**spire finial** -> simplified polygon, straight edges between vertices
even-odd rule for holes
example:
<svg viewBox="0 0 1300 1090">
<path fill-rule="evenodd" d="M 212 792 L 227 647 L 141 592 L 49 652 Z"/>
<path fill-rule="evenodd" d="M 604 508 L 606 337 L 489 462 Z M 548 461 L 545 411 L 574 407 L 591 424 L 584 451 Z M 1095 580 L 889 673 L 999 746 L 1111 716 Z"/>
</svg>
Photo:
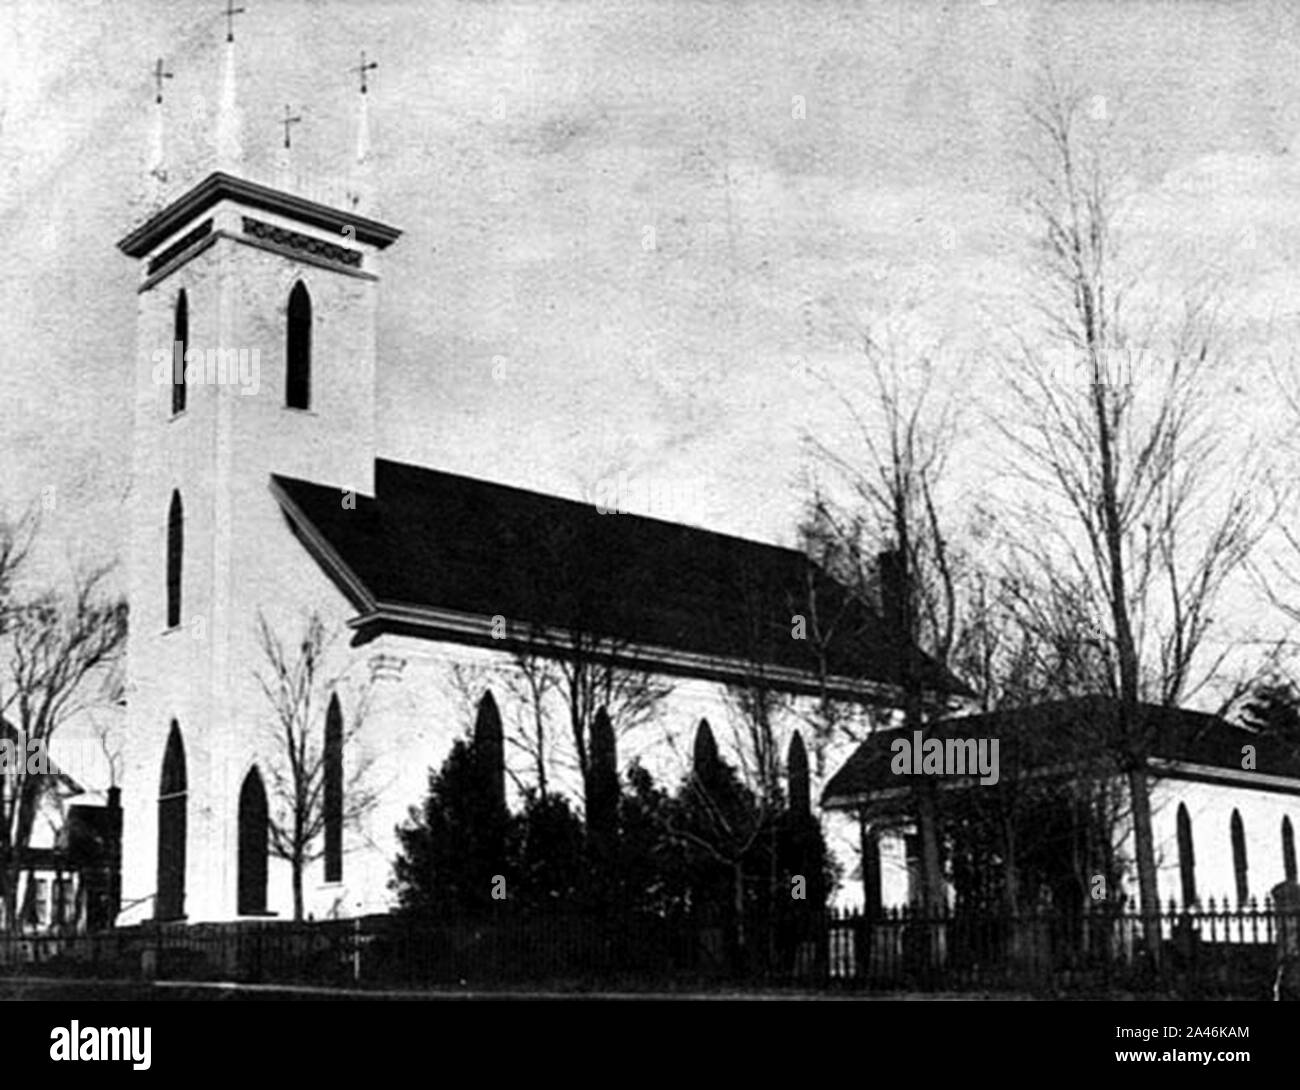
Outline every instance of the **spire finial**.
<svg viewBox="0 0 1300 1090">
<path fill-rule="evenodd" d="M 156 88 L 156 92 L 155 103 L 161 105 L 163 101 L 163 79 L 173 79 L 173 72 L 165 70 L 165 61 L 161 57 L 157 59 L 153 72 Z"/>
<path fill-rule="evenodd" d="M 361 95 L 358 100 L 356 152 L 347 196 L 352 208 L 357 209 L 371 200 L 370 162 L 370 136 L 369 132 L 367 72 L 378 67 L 377 62 L 367 62 L 366 53 L 361 51 L 361 64 L 348 70 L 359 74 Z"/>
<path fill-rule="evenodd" d="M 227 35 L 226 39 L 227 43 L 233 43 L 234 39 L 233 31 L 234 23 L 234 16 L 238 14 L 246 13 L 247 9 L 243 7 L 234 7 L 234 0 L 227 0 L 226 8 L 224 12 L 227 22 Z"/>
<path fill-rule="evenodd" d="M 360 94 L 367 94 L 367 72 L 378 68 L 378 63 L 373 61 L 367 63 L 365 51 L 362 49 L 360 66 L 349 69 L 349 71 L 359 73 L 360 77 Z"/>
<path fill-rule="evenodd" d="M 148 180 L 145 198 L 151 211 L 155 211 L 162 206 L 166 183 L 168 179 L 165 160 L 164 133 L 163 80 L 173 78 L 173 73 L 167 70 L 163 59 L 159 58 L 152 70 L 155 83 L 155 107 L 150 127 L 147 167 Z"/>
<path fill-rule="evenodd" d="M 242 164 L 241 116 L 238 103 L 237 86 L 237 59 L 233 36 L 228 36 L 222 60 L 221 82 L 216 123 L 216 150 L 217 170 L 237 173 Z M 230 8 L 231 15 L 242 9 Z"/>
<path fill-rule="evenodd" d="M 283 147 L 288 150 L 291 146 L 290 133 L 290 126 L 302 121 L 302 115 L 291 115 L 291 108 L 287 103 L 284 107 L 284 116 L 281 123 L 284 128 L 284 142 Z"/>
</svg>

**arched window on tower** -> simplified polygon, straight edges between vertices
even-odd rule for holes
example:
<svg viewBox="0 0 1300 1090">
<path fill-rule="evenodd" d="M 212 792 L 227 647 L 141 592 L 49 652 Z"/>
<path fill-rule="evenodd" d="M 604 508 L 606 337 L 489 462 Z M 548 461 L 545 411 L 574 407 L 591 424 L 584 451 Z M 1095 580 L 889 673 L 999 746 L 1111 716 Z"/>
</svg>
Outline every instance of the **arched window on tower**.
<svg viewBox="0 0 1300 1090">
<path fill-rule="evenodd" d="M 187 819 L 187 781 L 185 752 L 178 723 L 174 719 L 170 726 L 162 767 L 158 808 L 157 849 L 157 875 L 155 905 L 155 919 L 172 920 L 184 917 Z"/>
<path fill-rule="evenodd" d="M 257 915 L 266 913 L 268 862 L 268 802 L 262 779 L 257 768 L 253 767 L 246 776 L 240 791 L 238 814 L 238 854 L 237 913 L 241 915 Z"/>
<path fill-rule="evenodd" d="M 181 607 L 183 548 L 183 510 L 179 491 L 173 491 L 167 521 L 166 596 L 166 622 L 169 629 L 181 624 Z"/>
<path fill-rule="evenodd" d="M 184 357 L 188 342 L 188 305 L 186 292 L 182 289 L 178 295 L 175 308 L 171 371 L 172 375 L 172 413 L 177 414 L 185 410 L 187 391 L 184 374 Z"/>
<path fill-rule="evenodd" d="M 331 696 L 326 717 L 323 757 L 324 767 L 323 797 L 324 819 L 324 862 L 325 882 L 337 882 L 342 880 L 343 832 L 343 722 L 337 694 Z"/>
<path fill-rule="evenodd" d="M 1289 816 L 1284 816 L 1282 822 L 1281 829 L 1282 849 L 1285 881 L 1293 883 L 1297 881 L 1297 862 L 1293 827 Z"/>
<path fill-rule="evenodd" d="M 289 295 L 287 319 L 286 368 L 286 407 L 307 410 L 310 406 L 312 318 L 312 310 L 310 296 L 304 284 L 298 280 Z"/>
<path fill-rule="evenodd" d="M 1234 809 L 1230 824 L 1233 864 L 1237 901 L 1240 906 L 1248 900 L 1248 867 L 1243 822 L 1238 810 Z"/>
<path fill-rule="evenodd" d="M 1177 838 L 1179 869 L 1182 899 L 1184 908 L 1189 908 L 1197 902 L 1195 875 L 1195 862 L 1193 838 L 1190 817 L 1185 804 L 1180 803 L 1177 813 Z"/>
</svg>

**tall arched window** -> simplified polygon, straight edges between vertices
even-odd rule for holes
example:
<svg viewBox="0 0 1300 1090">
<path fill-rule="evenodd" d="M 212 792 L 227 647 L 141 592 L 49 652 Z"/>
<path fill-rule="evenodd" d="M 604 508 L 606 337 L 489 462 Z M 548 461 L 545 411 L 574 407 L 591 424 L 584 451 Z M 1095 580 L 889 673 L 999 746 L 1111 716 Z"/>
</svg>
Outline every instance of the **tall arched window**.
<svg viewBox="0 0 1300 1090">
<path fill-rule="evenodd" d="M 1193 837 L 1190 817 L 1185 804 L 1180 803 L 1177 813 L 1177 838 L 1181 891 L 1184 908 L 1189 908 L 1197 902 L 1195 875 L 1195 863 Z"/>
<path fill-rule="evenodd" d="M 323 799 L 324 815 L 324 869 L 326 882 L 342 881 L 343 829 L 343 721 L 337 695 L 332 695 L 326 717 L 323 757 L 324 763 Z"/>
<path fill-rule="evenodd" d="M 166 592 L 166 621 L 169 628 L 178 626 L 181 622 L 181 607 L 183 548 L 183 511 L 181 499 L 177 490 L 172 494 L 167 523 Z"/>
<path fill-rule="evenodd" d="M 1284 872 L 1285 880 L 1289 882 L 1297 882 L 1297 865 L 1294 834 L 1292 825 L 1289 816 L 1283 816 L 1281 831 Z"/>
<path fill-rule="evenodd" d="M 172 350 L 172 414 L 181 413 L 186 407 L 186 396 L 187 392 L 184 373 L 184 357 L 188 342 L 188 305 L 186 292 L 182 289 L 177 298 L 174 317 L 174 332 Z"/>
<path fill-rule="evenodd" d="M 289 295 L 287 322 L 286 371 L 286 407 L 304 410 L 310 408 L 312 312 L 310 297 L 304 284 L 299 280 Z"/>
<path fill-rule="evenodd" d="M 155 903 L 155 917 L 160 920 L 172 920 L 184 917 L 186 854 L 187 786 L 185 752 L 178 723 L 172 720 L 162 764 L 158 810 L 157 853 L 157 885 Z"/>
<path fill-rule="evenodd" d="M 1247 857 L 1243 823 L 1239 811 L 1234 808 L 1230 824 L 1233 862 L 1237 900 L 1239 904 L 1244 904 L 1248 899 Z"/>
<path fill-rule="evenodd" d="M 263 782 L 258 769 L 254 766 L 247 775 L 240 790 L 238 816 L 238 851 L 237 912 L 241 915 L 264 914 L 266 910 L 268 865 L 268 804 Z"/>
</svg>

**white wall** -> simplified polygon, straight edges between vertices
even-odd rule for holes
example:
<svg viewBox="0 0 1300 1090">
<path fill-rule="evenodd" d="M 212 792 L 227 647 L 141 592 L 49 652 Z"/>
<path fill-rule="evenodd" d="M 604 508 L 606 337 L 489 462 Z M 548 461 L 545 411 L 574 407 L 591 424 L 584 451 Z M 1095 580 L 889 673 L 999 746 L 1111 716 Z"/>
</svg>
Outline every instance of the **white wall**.
<svg viewBox="0 0 1300 1090">
<path fill-rule="evenodd" d="M 1236 892 L 1230 829 L 1231 815 L 1236 808 L 1241 814 L 1245 836 L 1249 895 L 1262 902 L 1273 886 L 1284 880 L 1281 827 L 1283 816 L 1290 816 L 1293 827 L 1300 825 L 1300 797 L 1270 791 L 1171 779 L 1157 780 L 1152 792 L 1153 825 L 1156 838 L 1161 899 L 1166 905 L 1170 899 L 1181 902 L 1176 830 L 1178 803 L 1186 805 L 1192 826 L 1197 894 L 1203 905 L 1213 896 L 1217 906 L 1226 898 L 1235 908 Z"/>
<path fill-rule="evenodd" d="M 1293 828 L 1300 834 L 1300 796 L 1243 785 L 1223 785 L 1170 777 L 1153 779 L 1151 794 L 1153 830 L 1160 902 L 1166 911 L 1171 900 L 1181 905 L 1182 897 L 1177 838 L 1177 814 L 1179 803 L 1186 805 L 1192 826 L 1197 894 L 1203 907 L 1212 896 L 1218 909 L 1226 900 L 1234 910 L 1237 903 L 1231 837 L 1231 818 L 1234 808 L 1240 812 L 1246 842 L 1248 893 L 1262 905 L 1270 890 L 1285 878 L 1281 829 L 1283 816 L 1290 816 Z M 910 891 L 902 829 L 886 831 L 881 836 L 882 902 L 886 908 L 907 905 Z M 1112 897 L 1123 891 L 1136 906 L 1138 890 L 1131 823 L 1126 818 L 1117 833 L 1116 853 L 1128 863 L 1121 890 L 1107 891 Z M 1126 797 L 1125 783 L 1117 779 L 1112 789 L 1118 799 Z M 860 891 L 849 891 L 860 902 Z"/>
<path fill-rule="evenodd" d="M 393 904 L 387 885 L 397 848 L 395 828 L 425 796 L 429 771 L 441 765 L 456 738 L 468 736 L 481 693 L 491 689 L 500 709 L 507 738 L 506 750 L 510 803 L 518 806 L 521 786 L 536 786 L 536 771 L 528 754 L 509 739 L 531 729 L 531 710 L 514 692 L 520 676 L 513 656 L 488 649 L 418 641 L 405 637 L 382 637 L 358 651 L 357 658 L 405 661 L 400 680 L 379 680 L 375 686 L 371 712 L 361 738 L 361 750 L 373 763 L 369 779 L 382 787 L 379 804 L 361 831 L 347 834 L 343 886 L 337 889 L 309 883 L 309 910 L 318 915 L 384 911 Z M 699 680 L 663 678 L 672 690 L 652 718 L 632 731 L 620 731 L 616 718 L 620 775 L 637 759 L 664 788 L 675 789 L 689 770 L 697 723 L 707 717 L 723 756 L 735 765 L 743 752 L 737 718 L 719 684 Z M 581 805 L 581 788 L 574 751 L 568 736 L 567 713 L 557 697 L 546 705 L 549 784 Z M 803 718 L 813 709 L 801 699 L 781 719 L 777 730 L 782 761 L 793 730 L 799 729 L 809 747 L 814 806 L 824 784 L 853 748 L 844 738 L 825 747 L 820 777 L 809 728 Z M 843 815 L 831 815 L 826 823 L 828 839 L 847 876 L 857 864 L 857 824 Z M 287 890 L 287 877 L 273 878 L 281 904 Z M 847 882 L 847 895 L 860 899 L 860 883 Z"/>
</svg>

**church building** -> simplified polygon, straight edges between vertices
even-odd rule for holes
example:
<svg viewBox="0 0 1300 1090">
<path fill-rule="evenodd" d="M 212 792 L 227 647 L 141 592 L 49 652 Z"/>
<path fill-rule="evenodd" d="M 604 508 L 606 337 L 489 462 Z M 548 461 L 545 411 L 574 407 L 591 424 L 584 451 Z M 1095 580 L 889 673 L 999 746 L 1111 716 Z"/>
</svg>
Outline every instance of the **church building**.
<svg viewBox="0 0 1300 1090">
<path fill-rule="evenodd" d="M 287 706 L 301 719 L 300 753 L 317 767 L 301 881 L 303 913 L 319 919 L 387 910 L 397 826 L 423 797 L 429 775 L 479 714 L 500 714 L 509 738 L 547 719 L 546 753 L 507 744 L 512 781 L 535 786 L 538 767 L 551 769 L 551 786 L 575 790 L 575 756 L 560 685 L 544 686 L 535 709 L 520 706 L 532 663 L 571 664 L 579 653 L 656 693 L 620 722 L 619 682 L 587 695 L 614 719 L 621 772 L 636 758 L 674 787 L 686 769 L 695 728 L 705 718 L 733 763 L 745 756 L 736 692 L 755 685 L 779 697 L 773 731 L 782 760 L 796 731 L 812 743 L 814 790 L 846 754 L 818 735 L 819 715 L 832 703 L 866 723 L 896 716 L 903 654 L 875 611 L 851 599 L 799 552 L 386 459 L 375 393 L 384 363 L 375 320 L 385 258 L 403 232 L 373 213 L 363 60 L 357 157 L 339 193 L 305 192 L 286 178 L 255 178 L 242 155 L 233 33 L 227 42 L 211 169 L 191 178 L 169 177 L 159 151 L 155 194 L 146 219 L 117 244 L 139 267 L 133 470 L 130 531 L 122 923 L 293 917 L 295 880 L 271 829 L 293 775 L 278 714 Z M 315 621 L 328 637 L 309 671 L 299 656 Z M 839 617 L 836 640 L 818 639 L 817 610 Z M 935 670 L 931 687 L 958 692 L 959 684 Z M 844 845 L 855 846 L 856 825 L 846 818 Z"/>
</svg>

